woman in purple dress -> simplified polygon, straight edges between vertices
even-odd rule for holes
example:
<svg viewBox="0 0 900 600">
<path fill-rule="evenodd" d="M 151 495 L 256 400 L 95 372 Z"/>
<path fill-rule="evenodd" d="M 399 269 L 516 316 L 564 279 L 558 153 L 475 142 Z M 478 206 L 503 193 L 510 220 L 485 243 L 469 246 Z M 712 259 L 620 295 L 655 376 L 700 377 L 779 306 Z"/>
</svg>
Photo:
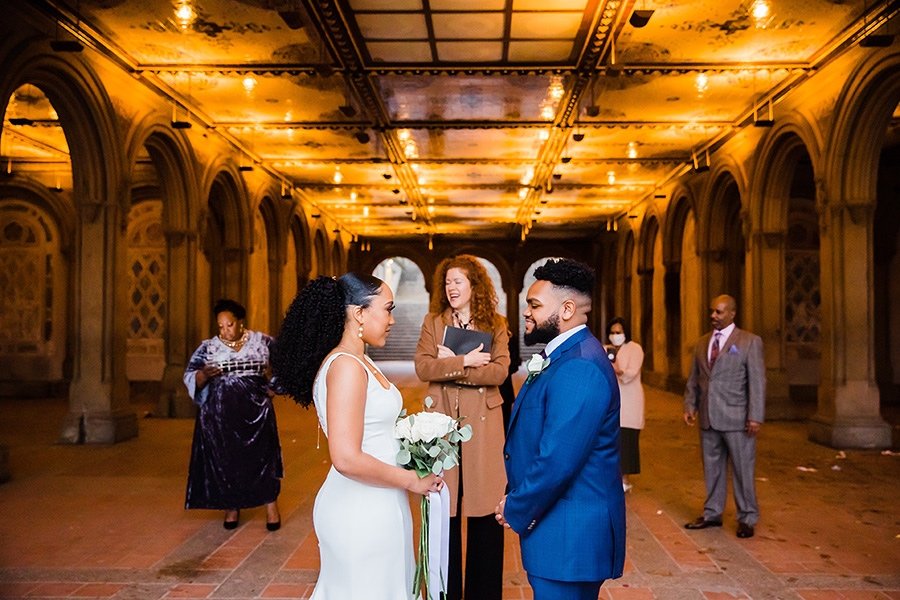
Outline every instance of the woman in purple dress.
<svg viewBox="0 0 900 600">
<path fill-rule="evenodd" d="M 271 336 L 244 328 L 245 308 L 234 300 L 219 300 L 213 309 L 220 335 L 203 341 L 192 355 L 183 377 L 189 394 L 198 406 L 195 424 L 186 495 L 186 508 L 220 509 L 225 511 L 223 527 L 234 530 L 239 524 L 239 509 L 266 505 L 266 528 L 271 532 L 280 528 L 280 516 L 277 504 L 283 470 L 281 451 L 268 377 Z"/>
</svg>

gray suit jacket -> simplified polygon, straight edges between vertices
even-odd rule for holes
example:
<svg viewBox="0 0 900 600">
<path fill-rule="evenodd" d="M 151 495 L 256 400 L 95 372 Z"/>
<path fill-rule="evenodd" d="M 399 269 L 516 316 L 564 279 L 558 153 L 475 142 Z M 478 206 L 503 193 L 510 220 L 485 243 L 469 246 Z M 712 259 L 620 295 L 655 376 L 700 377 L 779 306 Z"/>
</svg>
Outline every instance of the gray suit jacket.
<svg viewBox="0 0 900 600">
<path fill-rule="evenodd" d="M 761 337 L 736 327 L 720 351 L 712 371 L 708 364 L 707 352 L 712 332 L 705 334 L 696 345 L 690 376 L 687 383 L 684 400 L 684 410 L 697 412 L 701 428 L 722 431 L 744 431 L 747 421 L 763 422 L 765 409 L 765 368 Z"/>
</svg>

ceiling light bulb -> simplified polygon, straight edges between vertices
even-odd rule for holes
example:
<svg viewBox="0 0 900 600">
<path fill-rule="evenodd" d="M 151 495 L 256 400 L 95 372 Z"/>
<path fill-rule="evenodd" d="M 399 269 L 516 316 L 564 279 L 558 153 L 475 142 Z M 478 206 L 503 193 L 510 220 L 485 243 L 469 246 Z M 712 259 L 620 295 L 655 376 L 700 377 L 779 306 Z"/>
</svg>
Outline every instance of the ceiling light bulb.
<svg viewBox="0 0 900 600">
<path fill-rule="evenodd" d="M 768 24 L 771 14 L 771 10 L 767 0 L 754 0 L 749 8 L 749 14 L 754 21 L 756 29 L 764 29 Z"/>
<path fill-rule="evenodd" d="M 555 115 L 555 111 L 552 105 L 547 104 L 547 105 L 542 106 L 541 111 L 541 118 L 544 120 L 552 120 Z"/>
<path fill-rule="evenodd" d="M 363 209 L 363 215 L 364 217 L 368 217 L 370 212 L 370 207 L 368 206 L 364 206 Z"/>
<path fill-rule="evenodd" d="M 628 158 L 633 159 L 637 158 L 637 146 L 635 142 L 629 142 L 628 147 L 627 154 Z"/>
<path fill-rule="evenodd" d="M 611 185 L 615 184 L 616 179 L 614 171 L 608 171 L 607 174 L 607 180 L 609 185 Z"/>
<path fill-rule="evenodd" d="M 539 132 L 539 136 L 538 136 L 541 141 L 545 141 L 549 138 L 550 134 L 548 130 L 542 128 Z"/>
<path fill-rule="evenodd" d="M 358 196 L 357 192 L 354 191 L 350 193 L 350 201 L 355 203 L 357 200 Z"/>
<path fill-rule="evenodd" d="M 188 2 L 183 2 L 178 5 L 175 11 L 175 17 L 180 27 L 184 29 L 190 26 L 196 15 L 195 11 Z"/>
<path fill-rule="evenodd" d="M 257 79 L 251 74 L 249 74 L 242 79 L 242 84 L 246 92 L 250 93 L 255 89 L 258 83 Z"/>
<path fill-rule="evenodd" d="M 707 91 L 709 83 L 708 76 L 702 72 L 697 75 L 695 85 L 698 92 L 701 95 Z"/>
<path fill-rule="evenodd" d="M 550 98 L 557 102 L 561 99 L 564 94 L 564 88 L 562 84 L 562 77 L 558 75 L 551 76 L 551 82 L 548 89 L 548 94 Z"/>
<path fill-rule="evenodd" d="M 336 166 L 334 174 L 333 177 L 333 181 L 336 185 L 341 183 L 343 179 L 343 175 L 340 170 L 340 166 Z"/>
<path fill-rule="evenodd" d="M 524 187 L 521 187 L 518 194 L 519 198 L 524 200 L 528 193 L 528 188 Z"/>
</svg>

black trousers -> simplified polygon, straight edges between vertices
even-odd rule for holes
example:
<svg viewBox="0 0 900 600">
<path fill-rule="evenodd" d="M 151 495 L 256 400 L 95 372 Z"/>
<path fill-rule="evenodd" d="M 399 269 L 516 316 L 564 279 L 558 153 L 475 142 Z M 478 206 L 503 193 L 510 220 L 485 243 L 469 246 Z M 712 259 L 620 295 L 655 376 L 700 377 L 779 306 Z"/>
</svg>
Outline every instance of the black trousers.
<svg viewBox="0 0 900 600">
<path fill-rule="evenodd" d="M 470 600 L 502 600 L 503 582 L 504 530 L 492 514 L 483 517 L 467 517 L 467 541 L 465 587 L 465 599 Z M 450 517 L 449 563 L 447 589 L 448 588 L 447 600 L 459 600 L 463 598 L 462 589 L 462 517 Z"/>
</svg>

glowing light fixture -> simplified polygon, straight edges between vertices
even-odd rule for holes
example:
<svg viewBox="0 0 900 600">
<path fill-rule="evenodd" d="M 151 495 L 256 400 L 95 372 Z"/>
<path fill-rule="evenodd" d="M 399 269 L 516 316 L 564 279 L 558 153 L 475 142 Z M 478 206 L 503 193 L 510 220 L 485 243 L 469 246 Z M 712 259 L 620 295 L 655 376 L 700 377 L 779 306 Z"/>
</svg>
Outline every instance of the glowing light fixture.
<svg viewBox="0 0 900 600">
<path fill-rule="evenodd" d="M 611 170 L 607 172 L 607 181 L 609 185 L 614 185 L 616 181 L 616 177 L 614 171 Z"/>
<path fill-rule="evenodd" d="M 242 81 L 242 85 L 247 93 L 252 93 L 258 85 L 258 81 L 254 75 L 250 74 L 244 77 Z"/>
<path fill-rule="evenodd" d="M 702 72 L 696 76 L 695 86 L 699 95 L 701 96 L 708 90 L 709 84 L 709 80 L 707 74 Z"/>
<path fill-rule="evenodd" d="M 629 159 L 636 159 L 638 155 L 637 148 L 637 143 L 633 141 L 628 143 L 627 151 L 627 155 Z"/>
<path fill-rule="evenodd" d="M 340 184 L 343 180 L 343 175 L 340 169 L 340 166 L 336 166 L 334 174 L 332 179 L 335 184 Z"/>
<path fill-rule="evenodd" d="M 767 0 L 755 0 L 750 4 L 748 12 L 754 23 L 755 28 L 760 29 L 765 29 L 772 20 L 771 8 Z"/>
<path fill-rule="evenodd" d="M 191 26 L 197 15 L 194 9 L 188 1 L 182 1 L 176 6 L 175 13 L 175 19 L 177 23 L 182 29 L 186 29 Z"/>
</svg>

